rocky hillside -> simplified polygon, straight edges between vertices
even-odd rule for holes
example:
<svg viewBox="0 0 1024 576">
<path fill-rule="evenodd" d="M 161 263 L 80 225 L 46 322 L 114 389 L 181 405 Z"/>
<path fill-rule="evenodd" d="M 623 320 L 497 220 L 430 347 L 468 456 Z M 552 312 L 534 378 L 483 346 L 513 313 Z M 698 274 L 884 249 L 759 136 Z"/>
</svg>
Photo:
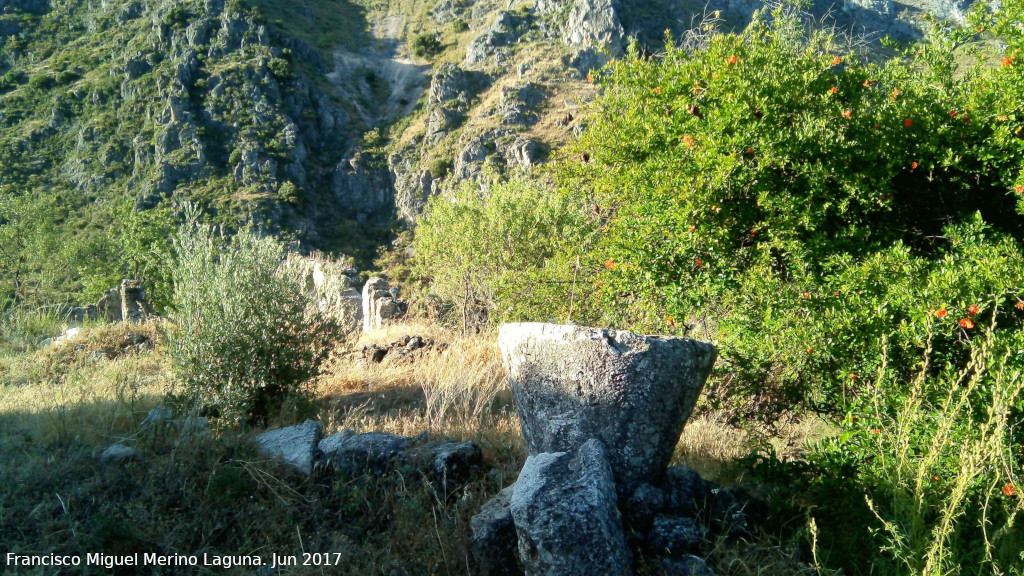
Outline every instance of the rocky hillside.
<svg viewBox="0 0 1024 576">
<path fill-rule="evenodd" d="M 544 163 L 551 150 L 580 130 L 581 107 L 596 94 L 587 73 L 624 52 L 630 36 L 656 51 L 667 29 L 678 36 L 713 8 L 728 26 L 741 26 L 762 3 L 758 0 L 721 0 L 718 6 L 686 1 L 580 0 L 493 1 L 449 0 L 322 0 L 152 0 L 75 2 L 70 0 L 3 0 L 0 12 L 0 195 L 42 194 L 61 198 L 62 214 L 55 224 L 76 232 L 111 225 L 115 207 L 130 199 L 136 209 L 196 202 L 230 226 L 252 223 L 270 231 L 292 233 L 311 247 L 354 253 L 365 262 L 392 232 L 395 221 L 413 222 L 430 196 L 467 179 L 485 182 Z M 915 34 L 914 17 L 923 8 L 953 19 L 962 16 L 964 0 L 933 0 L 934 6 L 912 7 L 885 0 L 847 0 L 835 13 L 839 24 L 867 31 L 906 36 Z M 832 4 L 817 0 L 812 10 L 823 14 Z"/>
<path fill-rule="evenodd" d="M 102 222 L 110 207 L 129 197 L 139 209 L 188 200 L 203 204 L 229 224 L 254 223 L 272 230 L 299 230 L 310 243 L 334 247 L 343 240 L 345 221 L 364 223 L 388 212 L 388 177 L 371 153 L 359 150 L 362 135 L 377 121 L 379 84 L 364 76 L 348 78 L 346 90 L 338 90 L 328 80 L 335 63 L 302 39 L 279 32 L 260 9 L 236 1 L 210 0 L 177 2 L 5 2 L 2 20 L 2 66 L 0 104 L 3 173 L 0 179 L 3 194 L 23 194 L 28 186 L 66 197 L 67 204 L 85 220 Z M 338 31 L 338 44 L 357 38 L 365 27 L 356 8 L 345 3 L 325 3 L 325 8 L 348 20 L 353 32 Z"/>
<path fill-rule="evenodd" d="M 660 51 L 667 31 L 677 38 L 704 21 L 716 21 L 725 28 L 739 28 L 748 23 L 753 12 L 765 5 L 759 0 L 723 0 L 710 4 L 695 1 L 569 0 L 537 0 L 533 2 L 474 2 L 466 0 L 419 3 L 410 13 L 426 11 L 427 18 L 389 15 L 401 2 L 391 1 L 386 9 L 370 10 L 370 18 L 390 20 L 409 44 L 418 36 L 431 35 L 441 40 L 425 100 L 391 135 L 389 163 L 398 217 L 407 222 L 414 221 L 430 195 L 470 179 L 485 185 L 490 179 L 527 171 L 546 160 L 550 152 L 581 129 L 581 107 L 596 94 L 587 74 L 612 58 L 622 56 L 631 39 L 636 39 L 643 50 Z M 903 40 L 920 36 L 921 15 L 929 12 L 954 20 L 962 20 L 968 3 L 960 0 L 935 0 L 926 6 L 895 3 L 891 0 L 816 0 L 807 6 L 813 16 L 870 41 L 887 36 Z"/>
</svg>

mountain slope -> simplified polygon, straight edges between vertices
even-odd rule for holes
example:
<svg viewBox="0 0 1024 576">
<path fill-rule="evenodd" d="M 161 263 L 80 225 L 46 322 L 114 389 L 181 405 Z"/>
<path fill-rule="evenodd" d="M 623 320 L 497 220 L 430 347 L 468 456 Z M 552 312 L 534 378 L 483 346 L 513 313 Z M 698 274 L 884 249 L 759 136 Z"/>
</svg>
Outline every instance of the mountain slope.
<svg viewBox="0 0 1024 576">
<path fill-rule="evenodd" d="M 469 179 L 486 184 L 514 172 L 528 172 L 581 129 L 581 109 L 597 93 L 586 75 L 611 57 L 621 56 L 631 37 L 656 52 L 666 29 L 678 37 L 712 8 L 693 2 L 602 0 L 471 1 L 467 0 L 152 0 L 77 2 L 70 0 L 5 0 L 0 3 L 0 221 L 0 271 L 22 279 L 3 286 L 7 296 L 40 300 L 91 297 L 122 273 L 140 273 L 120 252 L 127 227 L 125 211 L 165 207 L 172 214 L 193 201 L 230 229 L 247 224 L 299 239 L 308 247 L 351 253 L 365 267 L 395 231 L 396 219 L 412 224 L 430 197 Z M 839 20 L 850 25 L 860 22 L 891 33 L 906 26 L 892 3 L 849 0 Z M 726 25 L 742 25 L 761 1 L 723 0 L 719 7 Z M 937 10 L 953 14 L 962 7 L 939 0 Z M 30 212 L 41 226 L 26 226 Z M 830 7 L 821 1 L 813 6 L 819 13 Z"/>
</svg>

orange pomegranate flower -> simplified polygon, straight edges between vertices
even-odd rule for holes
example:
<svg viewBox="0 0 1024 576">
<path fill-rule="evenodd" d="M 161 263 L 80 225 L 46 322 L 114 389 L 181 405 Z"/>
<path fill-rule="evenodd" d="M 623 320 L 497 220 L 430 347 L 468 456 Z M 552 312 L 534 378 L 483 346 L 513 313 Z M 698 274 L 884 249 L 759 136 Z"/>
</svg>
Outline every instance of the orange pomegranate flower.
<svg viewBox="0 0 1024 576">
<path fill-rule="evenodd" d="M 973 318 L 979 311 L 980 310 L 979 306 L 973 304 L 968 307 L 968 310 L 969 316 Z"/>
<path fill-rule="evenodd" d="M 1013 497 L 1016 493 L 1016 488 L 1012 483 L 1008 483 L 1002 487 L 1002 492 L 1005 496 L 1009 497 Z"/>
<path fill-rule="evenodd" d="M 829 89 L 830 94 L 835 94 L 838 92 L 838 88 L 834 86 Z"/>
<path fill-rule="evenodd" d="M 833 66 L 837 66 L 842 63 L 842 58 L 838 56 L 837 56 L 833 59 L 832 64 Z"/>
<path fill-rule="evenodd" d="M 908 127 L 912 126 L 913 123 L 911 119 L 908 118 L 903 121 L 903 125 L 906 127 Z"/>
<path fill-rule="evenodd" d="M 1007 57 L 1003 57 L 1001 61 L 1002 67 L 1006 67 L 1010 66 L 1013 62 L 1015 58 Z"/>
<path fill-rule="evenodd" d="M 670 317 L 666 318 L 666 323 L 669 324 L 673 324 L 675 323 L 675 319 L 673 317 Z"/>
<path fill-rule="evenodd" d="M 806 291 L 801 294 L 802 298 L 806 299 L 810 299 L 811 297 L 811 293 L 808 291 Z"/>
<path fill-rule="evenodd" d="M 605 268 L 610 269 L 614 269 L 615 265 L 615 262 L 611 259 L 607 259 L 604 263 Z"/>
<path fill-rule="evenodd" d="M 734 65 L 738 62 L 738 58 L 734 55 L 730 56 L 727 62 L 727 65 L 730 66 Z"/>
<path fill-rule="evenodd" d="M 683 141 L 687 146 L 687 148 L 692 148 L 695 142 L 693 138 L 692 137 L 688 135 L 684 135 L 683 140 Z"/>
<path fill-rule="evenodd" d="M 1015 305 L 1015 307 L 1019 310 L 1024 310 L 1024 301 L 1018 301 Z"/>
<path fill-rule="evenodd" d="M 697 230 L 695 229 L 697 229 L 695 225 L 691 225 L 689 228 L 689 230 L 692 232 Z"/>
<path fill-rule="evenodd" d="M 694 262 L 695 266 L 700 267 L 704 266 L 704 262 L 698 257 L 699 258 L 695 258 Z"/>
<path fill-rule="evenodd" d="M 1024 194 L 1024 185 L 1018 185 L 1014 187 L 1014 192 L 1018 194 Z"/>
<path fill-rule="evenodd" d="M 972 320 L 966 318 L 959 320 L 959 324 L 962 328 L 966 329 L 970 329 L 974 328 L 974 324 Z"/>
<path fill-rule="evenodd" d="M 901 92 L 898 88 L 894 88 L 892 94 L 892 98 L 894 99 L 901 94 Z"/>
<path fill-rule="evenodd" d="M 932 478 L 933 481 L 939 481 L 939 479 L 940 479 L 938 475 L 933 475 Z"/>
<path fill-rule="evenodd" d="M 871 432 L 875 435 L 879 435 L 880 434 L 880 430 L 877 428 L 872 428 Z"/>
<path fill-rule="evenodd" d="M 915 161 L 911 163 L 911 170 L 915 170 L 917 169 L 919 165 L 918 162 Z"/>
<path fill-rule="evenodd" d="M 847 119 L 851 118 L 853 112 L 849 109 L 847 109 L 842 112 L 842 116 Z"/>
<path fill-rule="evenodd" d="M 859 379 L 859 376 L 855 373 L 850 373 L 850 375 L 849 376 L 851 380 L 855 380 Z"/>
<path fill-rule="evenodd" d="M 662 93 L 662 89 L 660 87 L 657 87 L 653 89 L 655 94 L 660 94 Z"/>
<path fill-rule="evenodd" d="M 935 312 L 936 317 L 941 318 L 939 319 L 944 318 L 948 316 L 948 312 L 947 310 L 943 308 Z"/>
</svg>

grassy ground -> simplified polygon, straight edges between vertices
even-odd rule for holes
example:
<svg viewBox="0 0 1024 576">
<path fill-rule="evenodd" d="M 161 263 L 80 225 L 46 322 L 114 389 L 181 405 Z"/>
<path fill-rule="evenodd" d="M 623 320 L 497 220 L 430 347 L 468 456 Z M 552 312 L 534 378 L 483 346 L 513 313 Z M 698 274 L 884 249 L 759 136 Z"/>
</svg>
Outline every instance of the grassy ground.
<svg viewBox="0 0 1024 576">
<path fill-rule="evenodd" d="M 344 428 L 415 435 L 427 431 L 434 437 L 475 440 L 483 447 L 486 465 L 475 480 L 449 493 L 400 473 L 382 478 L 305 477 L 258 456 L 249 431 L 217 427 L 210 438 L 139 434 L 138 424 L 175 384 L 156 327 L 103 326 L 86 329 L 78 339 L 43 351 L 9 351 L 0 356 L 3 381 L 0 396 L 0 508 L 0 549 L 21 554 L 65 554 L 155 552 L 164 554 L 225 555 L 330 553 L 338 568 L 307 566 L 282 569 L 282 574 L 470 574 L 472 565 L 468 521 L 484 502 L 515 479 L 526 455 L 493 334 L 460 337 L 429 324 L 409 324 L 368 335 L 339 349 L 322 378 L 314 385 L 314 413 L 329 434 Z M 709 477 L 727 482 L 743 481 L 732 460 L 754 446 L 751 436 L 724 425 L 721 416 L 705 412 L 688 424 L 673 461 L 691 465 Z M 719 545 L 710 558 L 720 574 L 801 574 L 811 569 L 796 544 L 768 531 L 756 530 L 750 539 Z M 390 342 L 407 333 L 428 336 L 447 346 L 413 361 L 364 366 L 357 351 L 363 342 Z M 774 442 L 781 454 L 797 456 L 806 440 L 822 433 L 820 424 L 792 422 Z M 98 454 L 117 441 L 136 447 L 140 455 L 125 464 L 103 466 Z M 131 333 L 140 333 L 158 345 L 142 353 L 125 345 Z M 288 425 L 307 416 L 309 411 L 284 411 L 289 415 L 275 425 Z M 189 572 L 222 572 L 214 567 Z"/>
</svg>

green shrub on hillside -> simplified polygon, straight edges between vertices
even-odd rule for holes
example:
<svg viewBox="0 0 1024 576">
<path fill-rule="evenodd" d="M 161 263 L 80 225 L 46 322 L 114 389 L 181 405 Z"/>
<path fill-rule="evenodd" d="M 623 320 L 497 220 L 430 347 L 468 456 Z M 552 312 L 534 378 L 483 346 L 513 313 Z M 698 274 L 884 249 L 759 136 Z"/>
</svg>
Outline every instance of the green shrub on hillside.
<svg viewBox="0 0 1024 576">
<path fill-rule="evenodd" d="M 193 220 L 183 227 L 175 244 L 174 290 L 171 318 L 176 326 L 169 336 L 170 354 L 183 391 L 177 397 L 189 405 L 234 420 L 260 424 L 275 413 L 286 396 L 302 392 L 307 382 L 319 373 L 319 368 L 343 333 L 343 329 L 335 318 L 308 300 L 302 281 L 291 268 L 283 267 L 285 252 L 280 242 L 245 229 L 228 240 Z"/>
<path fill-rule="evenodd" d="M 54 86 L 56 82 L 53 77 L 44 73 L 43 73 L 30 77 L 28 83 L 30 87 L 36 90 L 45 90 Z"/>
<path fill-rule="evenodd" d="M 436 157 L 431 160 L 428 165 L 428 169 L 432 178 L 435 180 L 440 180 L 446 177 L 450 172 L 453 166 L 453 162 L 450 157 L 444 156 L 446 157 Z"/>
<path fill-rule="evenodd" d="M 718 342 L 723 352 L 721 387 L 712 389 L 712 401 L 728 402 L 739 417 L 754 415 L 770 421 L 779 412 L 803 405 L 842 415 L 856 395 L 857 376 L 875 368 L 881 356 L 878 335 L 897 334 L 893 347 L 910 347 L 908 354 L 890 358 L 890 367 L 908 376 L 914 368 L 913 349 L 926 338 L 913 313 L 946 307 L 963 315 L 965 308 L 1024 293 L 1019 257 L 1024 230 L 1019 197 L 1023 189 L 1024 140 L 1012 136 L 1024 121 L 1020 65 L 1013 60 L 994 70 L 981 64 L 956 81 L 949 76 L 950 44 L 932 43 L 915 55 L 876 66 L 846 52 L 827 33 L 808 33 L 795 18 L 777 10 L 770 19 L 763 12 L 743 35 L 712 34 L 683 48 L 670 42 L 662 59 L 642 59 L 635 51 L 597 74 L 607 88 L 596 104 L 588 129 L 559 167 L 560 185 L 580 192 L 579 203 L 593 201 L 604 218 L 600 239 L 590 260 L 604 263 L 595 279 L 601 316 L 593 321 L 647 331 L 684 331 L 694 324 L 699 336 Z M 957 331 L 950 327 L 949 349 L 938 352 L 954 358 Z"/>
<path fill-rule="evenodd" d="M 450 195 L 434 197 L 418 224 L 413 246 L 418 274 L 432 279 L 432 291 L 445 300 L 456 303 L 463 325 L 488 316 L 494 321 L 539 318 L 562 321 L 585 316 L 579 299 L 573 297 L 574 284 L 584 291 L 584 278 L 578 275 L 579 265 L 572 255 L 590 241 L 594 228 L 592 219 L 576 208 L 568 196 L 541 183 L 524 180 L 514 180 L 496 185 L 485 191 L 472 184 L 465 184 Z"/>
<path fill-rule="evenodd" d="M 410 42 L 409 47 L 412 54 L 417 57 L 424 58 L 438 54 L 442 49 L 442 45 L 436 34 L 425 32 L 416 35 Z"/>
</svg>

